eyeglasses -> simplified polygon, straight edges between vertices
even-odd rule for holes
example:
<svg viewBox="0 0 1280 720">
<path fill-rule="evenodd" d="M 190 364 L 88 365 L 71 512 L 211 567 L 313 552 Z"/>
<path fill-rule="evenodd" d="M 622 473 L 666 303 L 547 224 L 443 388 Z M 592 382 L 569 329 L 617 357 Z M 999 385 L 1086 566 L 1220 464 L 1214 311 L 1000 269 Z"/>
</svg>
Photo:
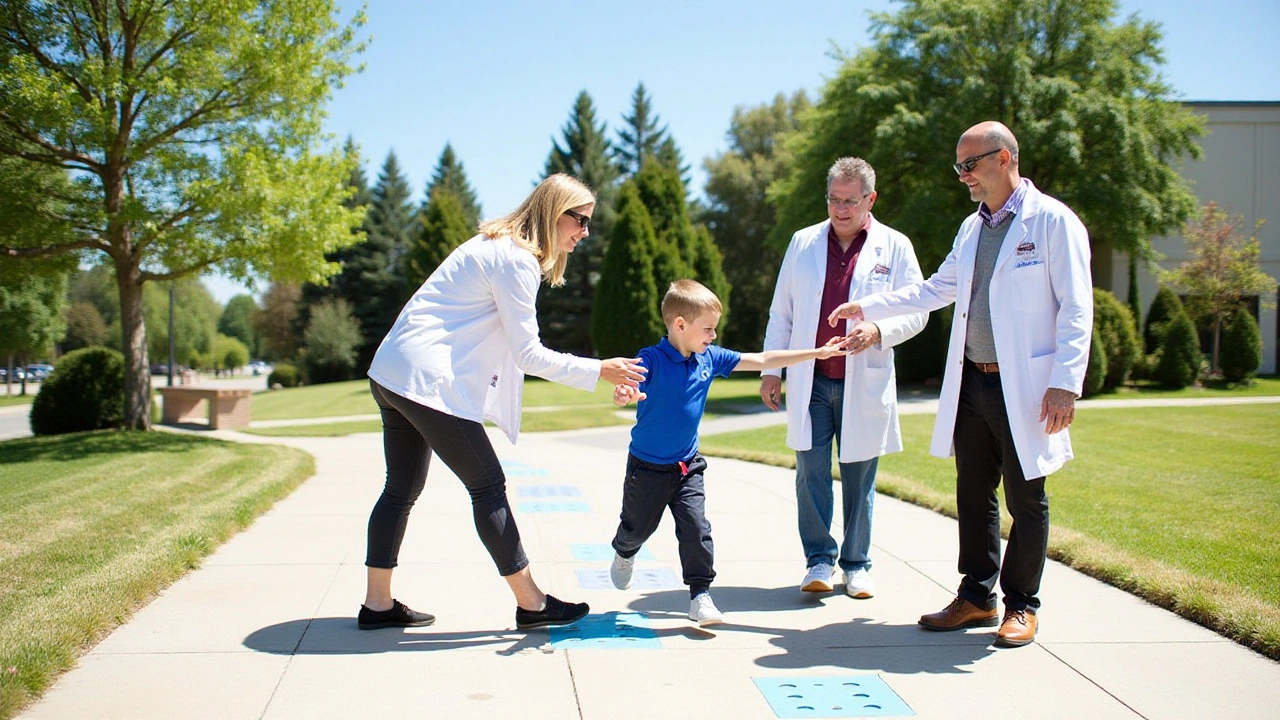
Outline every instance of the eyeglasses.
<svg viewBox="0 0 1280 720">
<path fill-rule="evenodd" d="M 962 161 L 953 164 L 952 166 L 958 175 L 964 173 L 972 172 L 980 160 L 986 157 L 1000 152 L 1004 148 L 997 148 L 997 149 L 981 154 L 970 157 Z"/>
<path fill-rule="evenodd" d="M 589 225 L 591 218 L 588 216 L 575 211 L 571 209 L 567 209 L 564 213 L 574 219 L 579 223 L 580 229 L 585 231 L 589 229 Z"/>
<path fill-rule="evenodd" d="M 828 204 L 834 207 L 839 208 L 847 207 L 852 208 L 857 206 L 871 194 L 869 191 L 858 198 L 841 198 L 831 195 L 826 195 L 825 199 Z"/>
</svg>

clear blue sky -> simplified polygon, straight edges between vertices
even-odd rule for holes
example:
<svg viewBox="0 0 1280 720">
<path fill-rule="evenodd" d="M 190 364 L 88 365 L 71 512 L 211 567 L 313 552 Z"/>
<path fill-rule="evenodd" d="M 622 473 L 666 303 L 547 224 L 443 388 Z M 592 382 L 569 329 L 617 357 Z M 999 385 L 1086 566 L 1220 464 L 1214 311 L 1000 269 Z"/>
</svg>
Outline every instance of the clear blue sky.
<svg viewBox="0 0 1280 720">
<path fill-rule="evenodd" d="M 834 46 L 851 53 L 869 42 L 868 11 L 892 11 L 901 6 L 888 0 L 804 0 L 784 5 L 776 0 L 607 2 L 574 0 L 501 3 L 490 0 L 369 0 L 362 37 L 372 40 L 362 58 L 365 68 L 333 96 L 326 128 L 340 140 L 350 134 L 361 147 L 369 180 L 372 185 L 389 151 L 394 150 L 418 200 L 446 142 L 452 143 L 482 204 L 485 217 L 500 215 L 518 204 L 542 172 L 553 138 L 559 138 L 579 90 L 588 90 L 611 133 L 629 111 L 632 91 L 643 80 L 657 113 L 693 168 L 693 192 L 700 194 L 705 181 L 701 161 L 726 150 L 725 134 L 734 108 L 768 102 L 778 93 L 805 89 L 813 99 L 838 66 L 830 53 Z M 1179 100 L 1280 101 L 1280 0 L 1120 0 L 1120 16 L 1136 15 L 1161 23 L 1166 62 L 1161 71 Z M 220 303 L 245 290 L 221 277 L 205 278 Z M 358 4 L 339 0 L 349 13 Z"/>
</svg>

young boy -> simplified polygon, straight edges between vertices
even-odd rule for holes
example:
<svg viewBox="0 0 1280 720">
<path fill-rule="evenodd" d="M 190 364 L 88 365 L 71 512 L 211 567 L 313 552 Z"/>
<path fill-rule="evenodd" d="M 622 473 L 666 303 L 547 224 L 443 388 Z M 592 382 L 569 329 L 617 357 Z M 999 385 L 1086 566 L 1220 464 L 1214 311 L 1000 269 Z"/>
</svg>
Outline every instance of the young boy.
<svg viewBox="0 0 1280 720">
<path fill-rule="evenodd" d="M 638 354 L 648 372 L 638 389 L 618 385 L 613 400 L 619 407 L 635 399 L 639 406 L 629 451 L 620 521 L 612 546 L 616 552 L 610 573 L 615 588 L 630 588 L 635 554 L 659 525 L 664 508 L 670 507 L 674 521 L 684 579 L 690 590 L 689 618 L 702 626 L 722 623 L 725 619 L 712 600 L 708 589 L 715 576 L 710 526 L 705 517 L 703 475 L 707 462 L 698 452 L 698 428 L 713 377 L 728 377 L 733 370 L 760 371 L 849 353 L 844 336 L 833 339 L 824 346 L 808 350 L 782 350 L 745 354 L 712 345 L 723 308 L 717 296 L 700 283 L 686 279 L 673 283 L 662 301 L 662 314 L 669 336 Z"/>
</svg>

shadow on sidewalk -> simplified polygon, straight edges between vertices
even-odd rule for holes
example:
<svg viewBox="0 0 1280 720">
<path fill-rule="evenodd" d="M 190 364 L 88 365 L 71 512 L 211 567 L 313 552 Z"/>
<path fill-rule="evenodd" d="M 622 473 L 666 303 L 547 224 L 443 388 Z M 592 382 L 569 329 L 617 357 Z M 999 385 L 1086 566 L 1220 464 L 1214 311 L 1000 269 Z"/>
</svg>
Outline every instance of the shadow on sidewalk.
<svg viewBox="0 0 1280 720">
<path fill-rule="evenodd" d="M 509 630 L 462 632 L 432 632 L 430 628 L 391 628 L 369 631 L 358 630 L 354 617 L 323 617 L 293 620 L 265 627 L 250 634 L 243 641 L 244 647 L 260 652 L 279 655 L 355 655 L 410 651 L 435 651 L 476 649 L 485 646 L 502 646 L 495 651 L 505 655 L 538 648 L 548 643 L 546 632 Z"/>
</svg>

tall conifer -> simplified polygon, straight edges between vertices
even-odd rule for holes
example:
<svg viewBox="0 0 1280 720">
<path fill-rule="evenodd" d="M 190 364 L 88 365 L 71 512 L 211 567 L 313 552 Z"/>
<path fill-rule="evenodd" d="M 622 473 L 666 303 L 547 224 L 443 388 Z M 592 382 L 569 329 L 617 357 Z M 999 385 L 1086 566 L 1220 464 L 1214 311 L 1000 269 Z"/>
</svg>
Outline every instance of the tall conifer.
<svg viewBox="0 0 1280 720">
<path fill-rule="evenodd" d="M 635 184 L 629 181 L 622 187 L 614 233 L 605 257 L 602 275 L 597 289 L 591 322 L 593 343 L 601 356 L 633 356 L 641 348 L 657 342 L 665 332 L 659 310 L 662 290 L 656 287 L 652 273 L 654 249 L 657 241 L 649 214 L 640 200 Z"/>
<path fill-rule="evenodd" d="M 635 175 L 643 167 L 645 160 L 656 157 L 666 138 L 667 128 L 658 124 L 659 118 L 652 110 L 650 98 L 642 81 L 633 92 L 631 114 L 623 117 L 624 125 L 617 130 L 618 141 L 615 145 L 615 157 L 623 172 L 628 175 Z"/>
<path fill-rule="evenodd" d="M 434 192 L 441 188 L 453 193 L 461 205 L 464 220 L 474 236 L 482 216 L 482 209 L 475 191 L 471 186 L 462 163 L 457 157 L 450 144 L 446 143 L 432 176 L 424 191 L 423 212 L 425 212 Z"/>
</svg>

